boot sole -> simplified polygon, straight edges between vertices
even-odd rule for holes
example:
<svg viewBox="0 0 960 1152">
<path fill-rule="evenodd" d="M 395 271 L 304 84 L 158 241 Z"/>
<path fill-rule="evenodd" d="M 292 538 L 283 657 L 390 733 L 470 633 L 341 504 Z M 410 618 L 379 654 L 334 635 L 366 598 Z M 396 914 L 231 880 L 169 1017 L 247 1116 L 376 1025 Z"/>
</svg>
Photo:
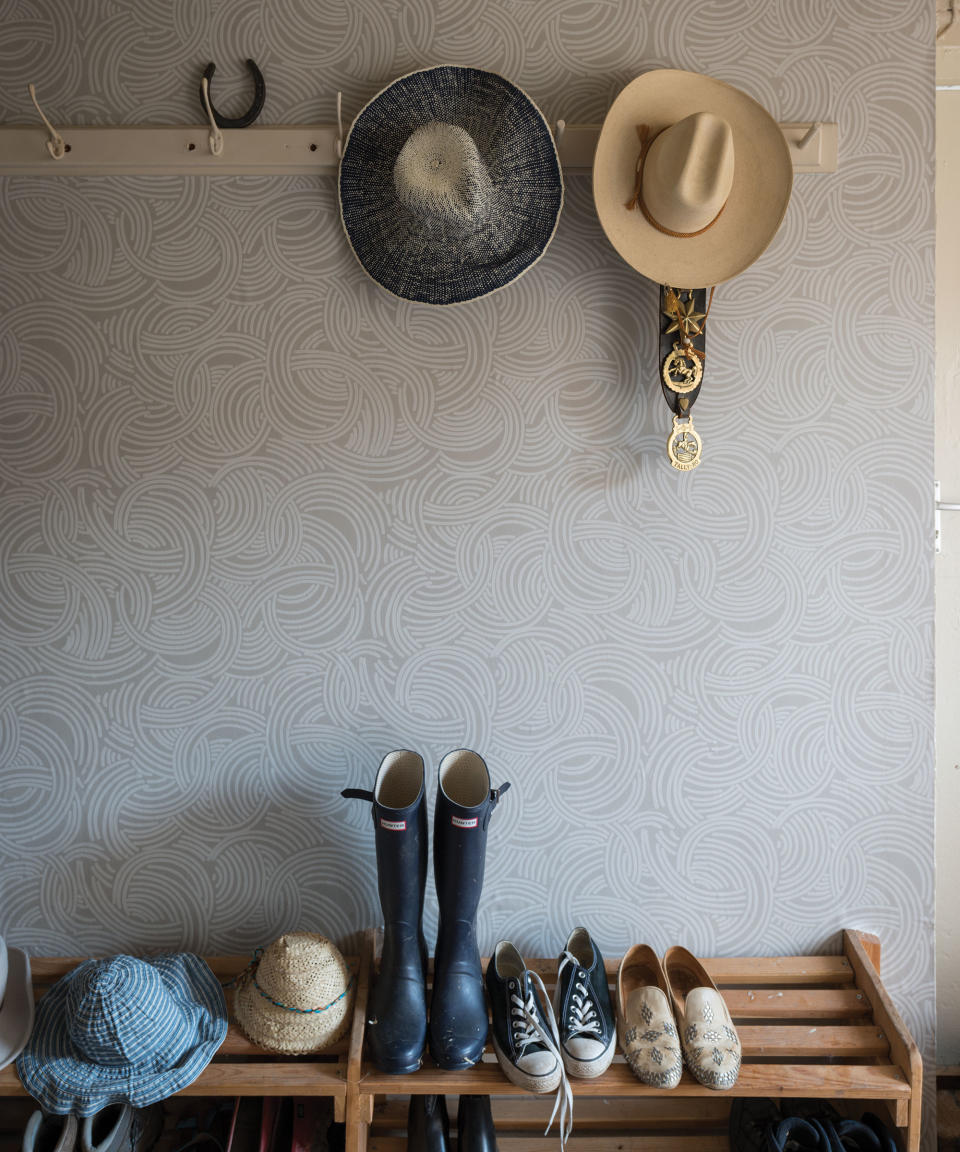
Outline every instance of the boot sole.
<svg viewBox="0 0 960 1152">
<path fill-rule="evenodd" d="M 535 1094 L 542 1094 L 556 1090 L 561 1081 L 562 1071 L 559 1061 L 555 1071 L 547 1075 L 535 1076 L 525 1072 L 514 1065 L 505 1054 L 494 1039 L 493 1047 L 502 1071 L 513 1084 Z"/>
<path fill-rule="evenodd" d="M 437 1067 L 445 1071 L 458 1071 L 468 1069 L 476 1065 L 482 1059 L 482 1051 L 476 1059 L 468 1061 L 445 1062 L 437 1058 L 431 1050 L 430 1055 Z"/>
<path fill-rule="evenodd" d="M 388 1075 L 401 1075 L 413 1073 L 419 1070 L 422 1065 L 422 1056 L 414 1062 L 406 1064 L 373 1060 L 379 1072 Z"/>
</svg>

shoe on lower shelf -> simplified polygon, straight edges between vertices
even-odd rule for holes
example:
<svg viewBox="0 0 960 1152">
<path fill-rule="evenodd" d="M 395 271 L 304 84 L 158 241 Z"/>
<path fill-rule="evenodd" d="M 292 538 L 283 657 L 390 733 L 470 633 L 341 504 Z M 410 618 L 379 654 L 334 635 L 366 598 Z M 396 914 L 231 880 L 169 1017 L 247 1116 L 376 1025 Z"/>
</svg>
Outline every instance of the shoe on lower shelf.
<svg viewBox="0 0 960 1152">
<path fill-rule="evenodd" d="M 457 1127 L 458 1133 L 457 1152 L 498 1152 L 490 1100 L 488 1095 L 460 1095 L 458 1104 Z"/>
<path fill-rule="evenodd" d="M 769 1152 L 768 1134 L 776 1129 L 782 1118 L 780 1111 L 773 1100 L 765 1098 L 751 1098 L 739 1097 L 732 1101 L 728 1126 L 728 1139 L 730 1152 Z"/>
<path fill-rule="evenodd" d="M 163 1107 L 158 1103 L 138 1109 L 125 1102 L 107 1105 L 97 1113 L 82 1120 L 80 1131 L 80 1145 L 82 1152 L 148 1152 L 156 1142 L 163 1127 Z"/>
<path fill-rule="evenodd" d="M 813 1118 L 806 1119 L 795 1116 L 787 1116 L 768 1131 L 768 1152 L 835 1152 L 826 1130 L 820 1122 Z"/>
<path fill-rule="evenodd" d="M 37 1109 L 29 1118 L 25 1128 L 22 1143 L 22 1152 L 74 1152 L 77 1143 L 78 1125 L 76 1117 L 72 1115 L 52 1115 Z"/>
<path fill-rule="evenodd" d="M 447 1152 L 449 1145 L 449 1123 L 445 1095 L 411 1095 L 408 1112 L 407 1145 L 408 1152 Z"/>
</svg>

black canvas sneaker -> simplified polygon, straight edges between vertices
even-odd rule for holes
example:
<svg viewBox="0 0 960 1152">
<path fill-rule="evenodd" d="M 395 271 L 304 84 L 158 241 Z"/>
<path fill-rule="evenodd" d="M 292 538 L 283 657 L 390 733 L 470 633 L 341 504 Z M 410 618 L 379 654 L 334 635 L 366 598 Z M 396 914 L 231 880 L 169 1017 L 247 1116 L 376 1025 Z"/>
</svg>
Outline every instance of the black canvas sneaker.
<svg viewBox="0 0 960 1152">
<path fill-rule="evenodd" d="M 584 1078 L 597 1078 L 609 1067 L 616 1049 L 616 1024 L 611 1002 L 603 957 L 584 927 L 576 927 L 571 933 L 558 962 L 558 973 L 554 999 L 554 1010 L 558 1023 L 561 1055 L 568 1075 Z"/>
<path fill-rule="evenodd" d="M 557 1099 L 547 1127 L 548 1132 L 559 1109 L 561 1147 L 565 1143 L 572 1124 L 572 1095 L 559 1047 L 559 1036 L 552 1008 L 541 977 L 527 968 L 521 955 L 512 942 L 500 941 L 487 965 L 486 982 L 490 1002 L 494 1050 L 503 1072 L 511 1082 L 533 1093 L 557 1092 Z"/>
</svg>

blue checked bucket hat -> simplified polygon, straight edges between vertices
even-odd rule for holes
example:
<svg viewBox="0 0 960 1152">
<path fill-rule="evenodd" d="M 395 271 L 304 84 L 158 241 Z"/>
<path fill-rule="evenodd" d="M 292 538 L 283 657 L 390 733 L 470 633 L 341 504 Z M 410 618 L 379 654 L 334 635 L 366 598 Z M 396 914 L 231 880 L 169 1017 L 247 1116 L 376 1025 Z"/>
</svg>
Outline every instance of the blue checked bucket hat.
<svg viewBox="0 0 960 1152">
<path fill-rule="evenodd" d="M 28 1045 L 16 1062 L 22 1085 L 48 1113 L 91 1116 L 110 1104 L 125 1102 L 139 1108 L 173 1095 L 196 1079 L 227 1035 L 228 1023 L 225 995 L 216 977 L 202 959 L 188 952 L 138 959 L 125 955 L 85 962 L 55 984 L 37 1004 L 34 1028 Z"/>
<path fill-rule="evenodd" d="M 344 149 L 338 178 L 342 222 L 351 247 L 366 272 L 384 288 L 402 298 L 436 305 L 457 304 L 481 297 L 508 285 L 539 260 L 556 230 L 563 197 L 561 170 L 552 133 L 541 112 L 523 91 L 499 75 L 473 68 L 445 66 L 414 72 L 394 81 L 365 106 L 352 125 Z"/>
</svg>

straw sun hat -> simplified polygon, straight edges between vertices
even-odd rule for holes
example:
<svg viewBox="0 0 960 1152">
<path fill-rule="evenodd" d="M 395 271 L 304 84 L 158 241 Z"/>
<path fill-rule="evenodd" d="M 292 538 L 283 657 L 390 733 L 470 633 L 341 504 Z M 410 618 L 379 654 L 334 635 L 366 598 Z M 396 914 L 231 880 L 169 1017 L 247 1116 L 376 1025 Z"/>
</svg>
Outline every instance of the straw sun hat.
<svg viewBox="0 0 960 1152">
<path fill-rule="evenodd" d="M 340 951 L 328 939 L 318 934 L 298 932 L 285 934 L 262 950 L 258 949 L 251 966 L 238 978 L 234 999 L 234 1015 L 241 1030 L 257 1045 L 279 1053 L 296 1054 L 321 1051 L 339 1040 L 350 1025 L 354 993 L 354 979 Z"/>
<path fill-rule="evenodd" d="M 539 109 L 521 89 L 494 73 L 467 67 L 444 66 L 413 72 L 394 81 L 371 100 L 355 119 L 346 140 L 339 174 L 341 219 L 349 242 L 364 270 L 387 291 L 409 300 L 438 305 L 461 303 L 489 294 L 515 280 L 539 260 L 555 232 L 563 199 L 561 170 L 551 130 Z"/>
<path fill-rule="evenodd" d="M 757 259 L 772 240 L 785 214 L 791 192 L 793 171 L 789 151 L 778 124 L 762 106 L 741 91 L 711 77 L 679 70 L 659 70 L 645 73 L 626 86 L 613 103 L 602 126 L 593 168 L 594 199 L 600 223 L 617 252 L 634 268 L 656 282 L 686 289 L 712 286 L 733 278 Z"/>
</svg>

